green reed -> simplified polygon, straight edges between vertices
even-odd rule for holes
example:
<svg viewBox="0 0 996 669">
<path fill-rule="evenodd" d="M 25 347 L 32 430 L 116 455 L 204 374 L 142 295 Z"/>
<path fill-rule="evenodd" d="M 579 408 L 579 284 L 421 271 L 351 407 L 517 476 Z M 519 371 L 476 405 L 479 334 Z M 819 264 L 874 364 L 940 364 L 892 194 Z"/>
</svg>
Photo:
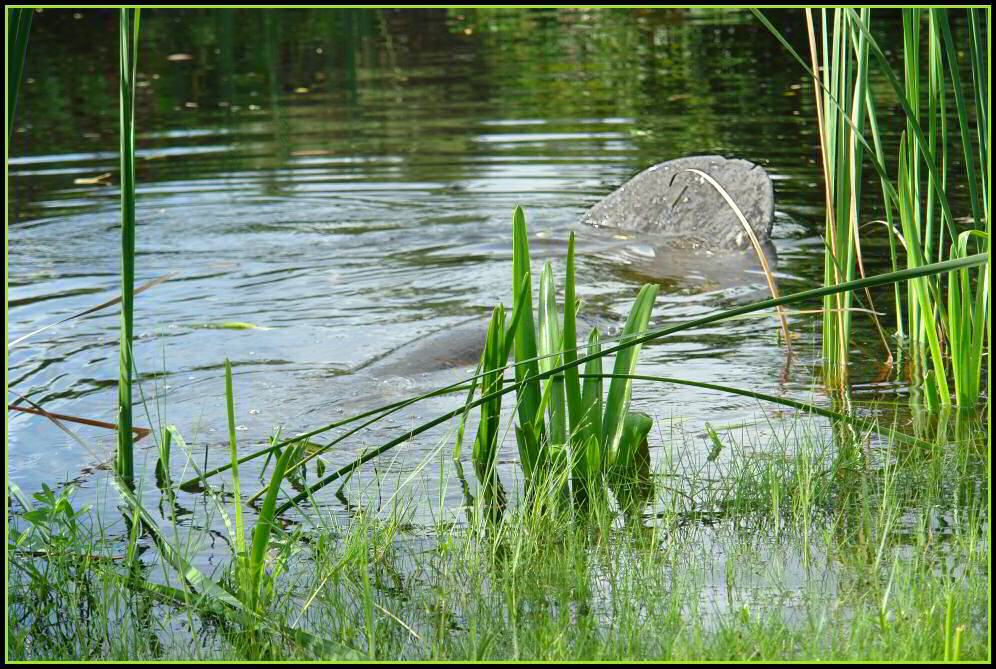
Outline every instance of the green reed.
<svg viewBox="0 0 996 669">
<path fill-rule="evenodd" d="M 132 378 L 133 358 L 132 354 L 134 286 L 135 238 L 136 219 L 135 207 L 135 101 L 139 20 L 140 9 L 121 9 L 119 33 L 120 44 L 119 63 L 120 85 L 120 181 L 122 214 L 121 223 L 121 277 L 122 283 L 118 415 L 118 442 L 116 471 L 126 481 L 134 481 L 132 421 Z"/>
<path fill-rule="evenodd" d="M 620 501 L 639 468 L 651 423 L 649 416 L 629 413 L 633 381 L 621 377 L 634 372 L 641 344 L 622 347 L 617 353 L 614 371 L 621 376 L 612 381 L 603 405 L 600 382 L 586 380 L 583 393 L 577 366 L 577 312 L 575 256 L 573 232 L 568 243 L 563 323 L 557 310 L 552 265 L 547 261 L 540 276 L 538 318 L 535 332 L 529 329 L 531 303 L 525 299 L 519 302 L 523 313 L 515 332 L 517 351 L 539 357 L 534 364 L 527 357 L 524 365 L 516 365 L 516 378 L 523 390 L 516 392 L 520 419 L 515 432 L 528 488 L 553 480 L 560 482 L 551 489 L 555 498 L 562 501 L 572 497 L 579 508 L 584 508 L 589 498 L 608 483 Z M 513 220 L 514 251 L 513 268 L 515 286 L 529 281 L 530 261 L 524 213 L 517 207 Z M 635 301 L 622 334 L 622 343 L 646 331 L 657 287 L 648 284 L 643 287 Z M 543 379 L 542 392 L 538 392 L 539 382 L 521 382 L 532 370 L 537 370 Z M 590 336 L 596 350 L 599 336 L 596 328 Z"/>
</svg>

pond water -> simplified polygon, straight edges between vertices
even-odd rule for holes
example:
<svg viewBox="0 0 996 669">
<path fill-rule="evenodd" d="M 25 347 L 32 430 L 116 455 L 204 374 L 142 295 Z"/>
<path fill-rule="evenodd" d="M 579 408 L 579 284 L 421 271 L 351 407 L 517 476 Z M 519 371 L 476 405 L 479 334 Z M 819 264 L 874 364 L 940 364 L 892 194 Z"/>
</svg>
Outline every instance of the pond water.
<svg viewBox="0 0 996 669">
<path fill-rule="evenodd" d="M 402 363 L 409 342 L 486 316 L 497 302 L 512 303 L 511 219 L 515 206 L 523 206 L 530 227 L 534 267 L 551 258 L 560 284 L 569 232 L 578 234 L 578 290 L 588 314 L 610 332 L 619 329 L 643 281 L 661 284 L 651 324 L 659 327 L 764 298 L 768 289 L 758 268 L 658 260 L 639 239 L 618 240 L 578 225 L 584 210 L 641 170 L 663 160 L 702 153 L 744 158 L 764 166 L 775 183 L 777 278 L 785 294 L 817 286 L 822 276 L 822 186 L 812 93 L 802 70 L 748 12 L 535 10 L 531 11 L 142 11 L 139 62 L 137 283 L 173 273 L 175 277 L 135 298 L 135 353 L 144 401 L 136 425 L 176 424 L 202 466 L 228 460 L 223 371 L 226 357 L 233 363 L 239 448 L 249 453 L 280 428 L 287 436 L 460 379 L 467 368 L 409 375 Z M 116 11 L 45 11 L 35 17 L 9 164 L 8 341 L 115 296 L 119 288 Z M 790 366 L 772 314 L 702 328 L 645 346 L 640 372 L 719 383 L 826 405 L 818 374 L 818 316 L 793 315 L 795 355 Z M 47 330 L 9 352 L 10 389 L 51 411 L 114 422 L 118 373 L 118 315 L 110 308 Z M 78 426 L 84 449 L 42 417 L 12 413 L 8 416 L 8 478 L 30 494 L 43 484 L 76 483 L 79 505 L 99 501 L 115 446 L 113 432 Z M 793 414 L 746 398 L 679 387 L 636 384 L 633 404 L 658 418 L 651 446 L 656 463 L 670 447 L 669 430 L 680 429 L 707 454 L 704 422 L 717 427 L 750 423 L 763 436 Z M 454 423 L 400 448 L 359 471 L 360 482 L 381 478 L 385 493 L 410 476 L 427 500 L 439 500 L 456 515 L 464 499 L 449 461 Z M 909 390 L 880 364 L 885 356 L 868 323 L 856 332 L 854 395 L 878 413 Z M 458 404 L 439 399 L 394 415 L 326 454 L 329 469 Z M 771 18 L 802 46 L 804 24 L 801 14 L 774 11 Z M 136 468 L 151 482 L 157 447 L 151 436 L 139 443 Z M 514 481 L 518 467 L 514 439 L 505 439 L 501 476 Z M 333 515 L 350 513 L 332 487 L 317 498 Z M 886 269 L 873 241 L 870 272 Z M 258 330 L 209 327 L 228 322 L 252 323 Z M 148 483 L 145 498 L 155 507 L 159 494 Z M 259 461 L 242 470 L 247 481 L 258 473 Z"/>
</svg>

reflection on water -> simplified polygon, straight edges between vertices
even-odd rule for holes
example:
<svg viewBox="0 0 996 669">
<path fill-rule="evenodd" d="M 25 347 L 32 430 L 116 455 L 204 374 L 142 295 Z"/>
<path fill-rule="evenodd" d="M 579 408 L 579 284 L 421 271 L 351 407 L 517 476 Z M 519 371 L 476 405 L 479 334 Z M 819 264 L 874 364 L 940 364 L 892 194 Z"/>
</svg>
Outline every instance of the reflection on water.
<svg viewBox="0 0 996 669">
<path fill-rule="evenodd" d="M 523 205 L 530 225 L 535 264 L 550 257 L 560 277 L 570 231 L 579 233 L 578 291 L 588 315 L 610 332 L 621 324 L 643 280 L 662 284 L 652 323 L 659 327 L 765 297 L 765 280 L 750 260 L 669 257 L 635 239 L 619 240 L 577 225 L 586 208 L 649 164 L 690 154 L 721 154 L 763 164 L 775 181 L 777 211 L 773 237 L 782 292 L 813 287 L 822 275 L 821 204 L 817 141 L 803 72 L 746 12 L 627 11 L 299 10 L 160 10 L 143 11 L 138 94 L 138 281 L 179 273 L 136 299 L 136 355 L 144 409 L 137 425 L 177 424 L 203 465 L 226 460 L 223 361 L 231 358 L 235 373 L 238 436 L 243 450 L 263 442 L 278 426 L 288 435 L 461 378 L 460 367 L 422 376 L 371 373 L 367 368 L 406 342 L 486 315 L 498 301 L 511 302 L 511 213 Z M 114 296 L 119 282 L 116 16 L 115 12 L 46 10 L 36 17 L 9 164 L 9 340 Z M 643 372 L 725 384 L 820 402 L 814 369 L 819 323 L 807 314 L 793 317 L 797 354 L 788 374 L 771 314 L 709 326 L 645 346 Z M 113 421 L 117 378 L 117 316 L 109 309 L 48 330 L 9 352 L 10 388 L 53 411 Z M 80 428 L 89 450 L 82 449 L 41 417 L 11 414 L 8 441 L 10 480 L 30 492 L 43 481 L 78 480 L 91 502 L 99 479 L 90 473 L 113 456 L 113 434 Z M 635 407 L 691 426 L 751 421 L 763 408 L 744 398 L 637 384 Z M 396 415 L 326 456 L 334 466 L 455 404 L 438 398 Z M 879 378 L 882 355 L 872 337 L 855 337 L 873 343 L 857 353 L 860 391 L 892 398 L 903 393 L 903 384 Z M 393 463 L 406 473 L 437 451 L 444 429 L 405 446 Z M 772 16 L 793 40 L 802 37 L 800 17 L 775 11 Z M 156 457 L 152 438 L 142 441 L 137 466 L 149 473 Z M 453 510 L 462 503 L 459 485 L 429 482 L 430 499 L 441 484 Z M 514 477 L 514 446 L 505 444 L 503 476 Z M 237 330 L 197 327 L 235 321 L 267 328 Z M 331 491 L 321 499 L 341 513 Z"/>
</svg>

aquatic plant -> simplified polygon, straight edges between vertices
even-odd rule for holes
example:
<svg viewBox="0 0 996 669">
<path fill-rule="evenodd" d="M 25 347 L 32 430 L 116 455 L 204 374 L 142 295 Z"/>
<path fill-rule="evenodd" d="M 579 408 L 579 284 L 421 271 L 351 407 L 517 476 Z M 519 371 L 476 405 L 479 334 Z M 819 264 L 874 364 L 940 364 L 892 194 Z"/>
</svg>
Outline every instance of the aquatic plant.
<svg viewBox="0 0 996 669">
<path fill-rule="evenodd" d="M 432 543 L 397 534 L 410 519 L 402 507 L 357 511 L 345 528 L 314 518 L 303 568 L 285 572 L 281 590 L 259 622 L 232 604 L 209 606 L 214 596 L 160 587 L 155 563 L 146 558 L 141 571 L 124 568 L 119 541 L 111 542 L 59 496 L 37 495 L 27 502 L 12 488 L 14 500 L 38 513 L 26 519 L 7 539 L 11 555 L 9 641 L 11 659 L 110 658 L 273 659 L 543 659 L 652 657 L 702 659 L 815 657 L 929 660 L 987 658 L 989 604 L 985 441 L 977 428 L 953 440 L 943 436 L 925 449 L 869 444 L 862 432 L 849 439 L 827 440 L 824 423 L 799 417 L 786 422 L 761 420 L 765 451 L 759 455 L 754 433 L 739 426 L 716 427 L 724 457 L 703 462 L 700 433 L 672 425 L 667 469 L 683 473 L 658 495 L 653 525 L 609 528 L 596 548 L 586 532 L 566 532 L 556 516 L 544 517 L 523 506 L 508 509 L 503 553 L 456 522 L 432 525 Z M 293 626 L 330 641 L 311 644 L 285 630 Z M 938 515 L 951 519 L 938 536 Z M 786 568 L 798 570 L 798 579 L 783 579 Z M 936 552 L 939 540 L 946 559 L 939 562 Z M 239 631 L 257 628 L 256 639 Z"/>
<path fill-rule="evenodd" d="M 822 10 L 819 41 L 810 9 L 805 11 L 810 45 L 809 66 L 760 12 L 754 13 L 813 77 L 825 180 L 826 218 L 825 286 L 853 278 L 856 266 L 863 276 L 860 235 L 861 170 L 866 161 L 879 175 L 893 271 L 904 263 L 909 268 L 990 250 L 990 158 L 988 140 L 989 99 L 986 91 L 988 55 L 983 49 L 983 25 L 989 30 L 989 9 L 984 20 L 981 9 L 967 9 L 968 56 L 972 81 L 962 82 L 958 50 L 953 39 L 947 9 L 902 9 L 903 43 L 902 79 L 894 72 L 871 29 L 871 11 L 847 9 Z M 989 320 L 989 261 L 972 270 L 964 269 L 948 277 L 946 291 L 942 274 L 908 280 L 904 301 L 899 283 L 895 289 L 898 335 L 912 343 L 913 374 L 927 408 L 954 405 L 970 408 L 979 402 L 984 343 Z M 846 293 L 824 300 L 823 345 L 825 370 L 832 383 L 846 384 L 851 325 L 850 295 Z M 872 58 L 888 82 L 903 111 L 905 126 L 899 145 L 897 175 L 891 178 L 886 168 L 886 157 L 879 135 L 878 105 L 868 79 Z M 956 219 L 949 198 L 952 183 L 967 185 L 971 216 Z M 957 140 L 961 144 L 963 173 L 955 174 L 947 149 Z M 924 92 L 921 47 L 924 18 L 927 22 L 926 57 L 927 88 Z M 948 125 L 952 91 L 959 132 L 951 132 Z M 976 124 L 969 123 L 970 106 L 974 108 Z M 872 142 L 866 138 L 866 119 Z"/>
<path fill-rule="evenodd" d="M 135 211 L 135 99 L 140 9 L 121 9 L 119 31 L 120 53 L 119 67 L 120 83 L 119 97 L 120 113 L 120 192 L 122 213 L 121 220 L 121 316 L 118 409 L 118 442 L 116 471 L 127 483 L 134 480 L 132 422 L 132 380 L 133 358 L 132 354 L 134 297 L 135 243 L 136 216 Z"/>
<path fill-rule="evenodd" d="M 530 257 L 525 217 L 521 207 L 513 215 L 513 285 L 518 287 L 514 304 L 515 322 L 506 331 L 504 306 L 497 307 L 492 317 L 486 346 L 478 369 L 483 399 L 473 457 L 475 469 L 483 485 L 492 517 L 498 517 L 505 503 L 496 471 L 503 372 L 514 342 L 517 362 L 514 367 L 518 424 L 514 427 L 527 498 L 543 506 L 547 492 L 557 504 L 572 498 L 580 510 L 586 507 L 589 499 L 608 482 L 622 506 L 632 509 L 638 505 L 634 481 L 642 479 L 645 494 L 649 478 L 649 455 L 646 439 L 653 421 L 647 415 L 629 412 L 633 381 L 626 376 L 634 372 L 641 344 L 622 347 L 616 355 L 614 376 L 603 406 L 598 348 L 599 334 L 596 327 L 590 337 L 591 366 L 582 391 L 577 365 L 577 313 L 574 235 L 569 238 L 562 326 L 556 303 L 552 265 L 548 260 L 540 276 L 538 310 L 533 319 Z M 646 332 L 657 287 L 648 283 L 639 291 L 622 334 L 621 343 Z"/>
<path fill-rule="evenodd" d="M 587 354 L 544 371 L 539 370 L 537 357 L 516 360 L 516 366 L 536 362 L 536 371 L 479 398 L 429 420 L 372 449 L 314 483 L 277 507 L 275 514 L 280 514 L 301 503 L 329 484 L 353 473 L 357 468 L 442 423 L 464 415 L 470 410 L 529 383 L 538 383 L 565 371 L 567 367 L 577 367 L 646 342 L 735 317 L 848 291 L 862 290 L 912 279 L 958 271 L 983 265 L 989 260 L 987 254 L 974 254 L 830 286 L 825 286 L 720 311 L 672 326 L 640 332 L 625 332 L 621 341 L 606 348 L 597 347 L 597 338 Z M 469 379 L 407 399 L 372 409 L 359 415 L 335 421 L 238 458 L 238 464 L 274 453 L 284 447 L 329 431 L 335 428 L 365 420 L 362 424 L 311 453 L 303 462 L 331 448 L 366 426 L 426 398 L 467 391 L 483 376 L 480 372 Z M 827 411 L 813 405 L 730 387 L 710 384 L 710 388 L 753 397 L 841 420 L 864 430 L 874 430 L 894 439 L 907 439 L 902 433 L 847 414 Z M 231 468 L 231 463 L 197 475 L 179 484 L 183 490 L 196 490 L 205 480 Z M 591 405 L 596 405 L 594 385 L 589 385 L 582 398 L 588 397 Z M 680 379 L 666 379 L 670 383 L 700 384 Z M 587 370 L 594 376 L 599 375 L 594 365 Z M 524 416 L 535 418 L 537 411 Z M 603 424 L 602 435 L 608 434 Z M 523 319 L 528 313 L 523 309 Z"/>
</svg>

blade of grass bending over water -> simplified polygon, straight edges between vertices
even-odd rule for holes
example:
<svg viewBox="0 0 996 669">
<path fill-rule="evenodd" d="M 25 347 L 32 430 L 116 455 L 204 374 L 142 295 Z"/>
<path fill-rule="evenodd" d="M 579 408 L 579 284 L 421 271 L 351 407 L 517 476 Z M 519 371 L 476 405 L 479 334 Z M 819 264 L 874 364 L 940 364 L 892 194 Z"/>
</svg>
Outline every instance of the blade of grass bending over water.
<svg viewBox="0 0 996 669">
<path fill-rule="evenodd" d="M 696 174 L 707 181 L 721 196 L 737 217 L 744 229 L 760 262 L 773 299 L 779 297 L 776 280 L 761 246 L 753 230 L 740 208 L 725 189 L 709 175 L 698 169 L 690 168 L 682 171 Z M 786 316 L 781 307 L 775 307 L 782 329 L 783 336 L 788 352 L 788 356 L 792 355 L 791 339 Z M 677 175 L 672 176 L 672 182 Z"/>
<path fill-rule="evenodd" d="M 122 268 L 120 365 L 118 409 L 118 446 L 116 471 L 126 482 L 134 479 L 132 428 L 132 357 L 135 242 L 135 155 L 134 106 L 135 100 L 139 21 L 139 9 L 121 9 L 119 30 L 120 58 L 119 64 L 120 88 L 119 96 L 120 118 L 121 205 L 122 211 L 121 228 Z"/>
<path fill-rule="evenodd" d="M 120 294 L 112 299 L 71 315 L 52 323 L 46 325 L 22 336 L 8 344 L 8 349 L 14 348 L 29 338 L 51 328 L 83 316 L 114 306 L 122 301 L 122 295 Z M 132 295 L 135 296 L 146 290 L 177 276 L 177 272 L 150 280 L 133 291 Z"/>
<path fill-rule="evenodd" d="M 899 431 L 878 426 L 876 422 L 855 417 L 819 407 L 815 405 L 786 398 L 734 387 L 671 377 L 633 374 L 627 375 L 605 374 L 601 378 L 624 378 L 631 381 L 636 380 L 682 385 L 742 396 L 789 407 L 831 419 L 844 421 L 860 429 L 873 431 L 883 436 L 910 446 L 930 447 L 930 443 Z M 583 374 L 583 378 L 589 378 L 587 374 Z"/>
<path fill-rule="evenodd" d="M 8 143 L 11 140 L 14 128 L 14 121 L 20 86 L 26 59 L 26 51 L 34 8 L 13 8 L 8 10 L 7 43 L 7 62 L 8 66 L 7 83 L 8 88 L 7 109 Z"/>
<path fill-rule="evenodd" d="M 846 290 L 858 290 L 929 275 L 942 273 L 983 264 L 988 260 L 984 253 L 870 277 L 842 284 L 817 288 L 774 299 L 766 300 L 712 314 L 680 324 L 647 332 L 618 345 L 580 357 L 568 364 L 572 366 L 582 365 L 608 354 L 616 353 L 629 347 L 690 329 L 749 313 L 766 310 L 778 306 L 822 297 Z M 281 514 L 293 506 L 306 500 L 317 491 L 387 451 L 452 418 L 461 415 L 466 407 L 461 407 L 424 423 L 375 449 L 371 450 L 328 476 L 320 480 L 278 508 L 276 513 Z M 544 378 L 563 371 L 569 365 L 565 364 L 546 373 L 537 373 L 520 380 L 518 374 L 515 384 L 501 389 L 499 395 L 514 391 L 522 383 L 538 383 Z M 471 409 L 492 398 L 485 396 L 471 403 Z M 528 362 L 517 360 L 514 364 L 518 367 Z"/>
</svg>

